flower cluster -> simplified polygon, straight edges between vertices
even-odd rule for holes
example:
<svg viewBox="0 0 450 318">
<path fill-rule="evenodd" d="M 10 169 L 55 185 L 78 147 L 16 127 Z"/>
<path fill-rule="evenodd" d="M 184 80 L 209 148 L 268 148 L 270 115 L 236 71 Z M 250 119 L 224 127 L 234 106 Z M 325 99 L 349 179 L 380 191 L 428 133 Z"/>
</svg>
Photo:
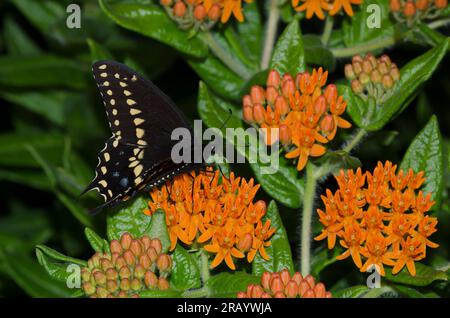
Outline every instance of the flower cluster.
<svg viewBox="0 0 450 318">
<path fill-rule="evenodd" d="M 378 103 L 382 104 L 386 99 L 390 97 L 393 91 L 392 89 L 397 81 L 400 79 L 400 73 L 395 63 L 394 64 L 386 54 L 376 59 L 371 53 L 363 57 L 357 55 L 352 58 L 352 64 L 345 64 L 345 75 L 347 79 L 351 81 L 351 87 L 353 92 L 357 94 L 365 100 L 370 96 L 374 98 Z"/>
<path fill-rule="evenodd" d="M 418 22 L 425 20 L 431 20 L 437 18 L 441 13 L 443 9 L 447 7 L 448 3 L 448 0 L 390 0 L 389 3 L 391 12 L 396 20 L 402 23 L 405 23 L 409 26 L 411 26 Z"/>
<path fill-rule="evenodd" d="M 265 272 L 262 276 L 260 285 L 250 284 L 245 292 L 239 292 L 236 298 L 317 298 L 331 298 L 332 296 L 330 292 L 326 290 L 325 286 L 322 282 L 316 283 L 311 274 L 304 277 L 298 271 L 291 276 L 288 270 L 283 270 L 282 272 L 276 273 Z"/>
<path fill-rule="evenodd" d="M 294 79 L 290 74 L 285 74 L 282 78 L 277 71 L 273 70 L 269 73 L 266 88 L 259 86 L 253 86 L 249 95 L 243 96 L 243 117 L 246 122 L 265 129 L 266 144 L 270 145 L 279 140 L 287 153 L 286 158 L 293 159 L 298 157 L 297 170 L 302 171 L 310 156 L 315 157 L 321 156 L 326 152 L 326 148 L 321 144 L 325 144 L 334 138 L 338 128 L 348 128 L 352 125 L 341 117 L 345 110 L 347 105 L 342 96 L 338 96 L 337 87 L 333 84 L 325 86 L 327 79 L 328 72 L 320 68 L 318 70 L 314 69 L 311 74 L 307 72 L 297 74 Z"/>
<path fill-rule="evenodd" d="M 219 171 L 208 170 L 204 172 L 185 174 L 176 177 L 172 182 L 152 191 L 148 210 L 143 212 L 150 215 L 158 209 L 163 209 L 166 213 L 166 220 L 171 242 L 171 250 L 175 249 L 178 239 L 189 246 L 194 243 L 203 244 L 203 249 L 216 255 L 210 267 L 214 268 L 224 261 L 230 269 L 235 270 L 233 258 L 244 258 L 246 253 L 248 263 L 252 262 L 257 252 L 265 259 L 269 259 L 264 247 L 270 246 L 269 239 L 275 231 L 271 226 L 270 220 L 262 221 L 263 217 L 266 213 L 266 203 L 261 200 L 253 203 L 254 198 L 260 186 L 255 184 L 252 178 L 249 182 L 231 173 L 229 178 L 223 177 L 220 184 Z"/>
<path fill-rule="evenodd" d="M 172 260 L 170 256 L 161 252 L 162 245 L 159 239 L 150 239 L 147 235 L 137 239 L 133 239 L 129 233 L 125 233 L 121 236 L 120 241 L 116 240 L 111 241 L 110 246 L 110 253 L 96 253 L 93 257 L 88 260 L 88 266 L 82 269 L 81 274 L 83 282 L 82 289 L 85 294 L 91 297 L 107 298 L 124 297 L 139 297 L 138 292 L 145 289 L 153 289 L 166 290 L 170 288 L 169 283 L 166 279 L 171 270 L 172 264 Z"/>
<path fill-rule="evenodd" d="M 372 173 L 367 171 L 364 175 L 359 168 L 355 173 L 353 170 L 343 171 L 336 178 L 339 188 L 334 194 L 330 190 L 326 190 L 326 196 L 322 196 L 322 200 L 325 206 L 325 211 L 318 209 L 320 221 L 324 228 L 321 234 L 314 239 L 319 240 L 327 239 L 329 250 L 335 246 L 336 238 L 340 238 L 340 245 L 347 250 L 336 258 L 340 260 L 351 256 L 357 267 L 364 273 L 374 265 L 381 275 L 385 275 L 383 264 L 393 267 L 392 274 L 398 273 L 405 265 L 412 276 L 416 274 L 414 262 L 425 258 L 427 247 L 435 248 L 439 246 L 427 238 L 436 231 L 437 219 L 426 214 L 434 203 L 431 199 L 431 194 L 424 195 L 420 188 L 425 181 L 423 171 L 415 174 L 412 169 L 406 171 L 400 170 L 396 173 L 397 166 L 388 161 L 383 165 L 380 161 Z M 366 260 L 364 264 L 361 259 L 361 254 Z"/>
<path fill-rule="evenodd" d="M 306 11 L 306 18 L 309 19 L 314 15 L 323 20 L 325 17 L 324 11 L 331 15 L 331 16 L 335 15 L 343 10 L 349 16 L 353 16 L 352 5 L 360 5 L 364 0 L 292 0 L 292 5 L 296 11 Z"/>
<path fill-rule="evenodd" d="M 210 30 L 219 20 L 223 23 L 227 22 L 232 14 L 233 14 L 238 21 L 242 22 L 244 18 L 242 11 L 242 0 L 160 0 L 160 2 L 172 20 L 176 21 L 180 28 L 185 30 L 190 29 Z M 253 0 L 243 0 L 246 2 L 250 2 Z"/>
</svg>

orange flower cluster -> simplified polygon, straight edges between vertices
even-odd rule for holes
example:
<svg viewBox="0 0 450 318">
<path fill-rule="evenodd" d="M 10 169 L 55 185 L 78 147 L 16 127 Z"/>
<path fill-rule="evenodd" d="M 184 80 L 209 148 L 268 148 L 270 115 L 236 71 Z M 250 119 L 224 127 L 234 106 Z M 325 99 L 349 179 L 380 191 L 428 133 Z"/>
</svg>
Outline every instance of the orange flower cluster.
<svg viewBox="0 0 450 318">
<path fill-rule="evenodd" d="M 383 265 L 393 266 L 392 274 L 396 274 L 406 265 L 409 272 L 414 277 L 416 273 L 414 262 L 425 258 L 427 247 L 435 248 L 439 245 L 432 242 L 427 238 L 436 231 L 437 219 L 426 215 L 434 203 L 431 199 L 431 194 L 424 195 L 420 188 L 425 180 L 423 171 L 415 174 L 411 168 L 406 172 L 401 170 L 396 173 L 397 166 L 388 161 L 383 165 L 380 161 L 372 173 L 367 171 L 364 175 L 359 168 L 356 173 L 352 170 L 342 171 L 336 178 L 339 188 L 334 194 L 328 189 L 322 199 L 326 210 L 317 209 L 323 228 L 321 234 L 314 239 L 319 240 L 327 239 L 329 250 L 335 246 L 336 238 L 340 238 L 340 245 L 347 250 L 336 259 L 341 260 L 351 256 L 357 267 L 364 273 L 374 264 L 381 275 L 385 275 Z M 361 258 L 361 254 L 366 260 L 363 265 Z"/>
<path fill-rule="evenodd" d="M 161 5 L 164 7 L 168 15 L 183 29 L 188 29 L 195 28 L 205 30 L 211 29 L 220 18 L 221 23 L 226 23 L 233 14 L 238 21 L 241 22 L 245 19 L 242 12 L 242 0 L 160 0 Z M 244 0 L 245 2 L 249 3 L 253 0 Z"/>
<path fill-rule="evenodd" d="M 255 184 L 253 179 L 247 182 L 244 178 L 236 177 L 232 172 L 229 179 L 222 177 L 223 182 L 219 183 L 219 170 L 203 172 L 180 175 L 160 189 L 155 189 L 150 193 L 152 199 L 149 203 L 149 209 L 144 211 L 148 216 L 158 209 L 163 209 L 166 213 L 166 220 L 171 242 L 171 251 L 175 248 L 178 240 L 190 246 L 195 243 L 203 244 L 203 249 L 216 255 L 211 265 L 212 269 L 224 261 L 232 271 L 236 268 L 232 258 L 244 258 L 246 253 L 248 262 L 252 262 L 257 252 L 265 259 L 269 259 L 265 247 L 270 246 L 269 240 L 275 231 L 271 226 L 270 219 L 264 222 L 262 218 L 266 213 L 266 204 L 262 200 L 252 203 L 260 185 Z"/>
<path fill-rule="evenodd" d="M 306 18 L 309 19 L 314 15 L 323 20 L 325 17 L 324 11 L 329 13 L 331 16 L 335 15 L 343 10 L 349 16 L 353 16 L 352 5 L 360 5 L 364 0 L 292 0 L 292 5 L 296 11 L 306 11 Z"/>
<path fill-rule="evenodd" d="M 325 86 L 327 79 L 328 72 L 320 68 L 313 70 L 312 74 L 307 72 L 296 74 L 295 79 L 289 74 L 285 74 L 282 78 L 278 72 L 273 70 L 269 73 L 266 88 L 259 86 L 253 86 L 249 95 L 243 96 L 243 118 L 247 123 L 256 125 L 265 129 L 266 144 L 272 144 L 279 140 L 287 153 L 285 157 L 291 159 L 298 158 L 297 170 L 302 171 L 306 164 L 309 156 L 316 157 L 321 156 L 326 152 L 326 148 L 320 144 L 325 144 L 334 138 L 338 128 L 348 128 L 352 125 L 341 117 L 345 110 L 347 105 L 342 96 L 338 96 L 337 87 L 333 84 Z"/>
<path fill-rule="evenodd" d="M 405 23 L 409 26 L 411 26 L 417 22 L 434 19 L 441 15 L 441 11 L 448 6 L 448 0 L 390 0 L 389 3 L 391 12 L 396 20 L 400 22 Z"/>
<path fill-rule="evenodd" d="M 298 271 L 291 276 L 288 270 L 286 269 L 278 273 L 265 272 L 262 276 L 260 285 L 250 284 L 245 292 L 240 292 L 237 294 L 237 298 L 314 298 L 331 298 L 332 296 L 330 292 L 326 290 L 324 283 L 316 283 L 314 279 L 310 274 L 304 277 Z"/>
</svg>

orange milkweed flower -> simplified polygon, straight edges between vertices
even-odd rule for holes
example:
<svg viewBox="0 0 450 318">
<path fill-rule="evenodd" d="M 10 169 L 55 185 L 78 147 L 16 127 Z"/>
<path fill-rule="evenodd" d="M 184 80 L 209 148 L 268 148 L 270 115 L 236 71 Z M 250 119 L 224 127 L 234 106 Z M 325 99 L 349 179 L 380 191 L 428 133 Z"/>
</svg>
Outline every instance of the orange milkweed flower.
<svg viewBox="0 0 450 318">
<path fill-rule="evenodd" d="M 174 250 L 179 241 L 187 245 L 198 244 L 210 253 L 216 254 L 211 266 L 216 268 L 223 260 L 233 271 L 235 267 L 233 259 L 247 257 L 248 262 L 252 262 L 256 254 L 260 253 L 265 260 L 269 258 L 265 250 L 271 244 L 270 239 L 276 230 L 271 225 L 270 220 L 263 220 L 267 209 L 265 201 L 253 201 L 260 187 L 252 178 L 248 181 L 231 173 L 229 178 L 220 178 L 219 170 L 209 170 L 198 173 L 193 172 L 178 176 L 158 189 L 153 189 L 150 194 L 151 199 L 148 204 L 149 208 L 143 211 L 149 216 L 161 207 L 166 213 L 166 222 L 171 243 L 170 250 Z"/>
<path fill-rule="evenodd" d="M 257 127 L 266 129 L 265 134 L 265 141 L 267 145 L 271 145 L 275 142 L 280 141 L 286 154 L 286 158 L 296 160 L 297 171 L 303 170 L 308 161 L 309 157 L 321 157 L 326 151 L 325 144 L 334 139 L 338 128 L 348 128 L 352 125 L 342 117 L 347 105 L 342 97 L 338 95 L 336 86 L 332 84 L 326 85 L 328 72 L 321 68 L 308 72 L 295 74 L 295 78 L 289 74 L 282 75 L 274 70 L 270 71 L 266 83 L 266 88 L 259 86 L 253 86 L 248 95 L 243 96 L 243 117 L 246 122 Z M 278 132 L 274 136 L 270 135 L 272 131 Z"/>
<path fill-rule="evenodd" d="M 358 5 L 362 4 L 363 0 L 334 0 L 333 4 L 329 12 L 331 14 L 329 15 L 334 15 L 341 11 L 342 7 L 344 9 L 345 13 L 349 16 L 353 16 L 352 4 L 357 5 Z"/>
<path fill-rule="evenodd" d="M 385 274 L 384 265 L 393 266 L 392 274 L 396 274 L 406 265 L 410 274 L 415 276 L 415 269 L 414 262 L 426 257 L 426 248 L 436 248 L 440 246 L 428 239 L 436 231 L 437 219 L 424 214 L 430 210 L 434 203 L 431 199 L 431 193 L 424 195 L 420 188 L 425 181 L 424 172 L 415 173 L 412 169 L 405 171 L 401 170 L 397 171 L 397 166 L 388 161 L 384 163 L 379 162 L 372 172 L 368 171 L 362 173 L 362 169 L 342 171 L 335 177 L 339 188 L 334 193 L 327 189 L 326 194 L 321 196 L 325 209 L 317 209 L 319 220 L 323 227 L 321 234 L 314 238 L 320 240 L 327 239 L 329 250 L 335 247 L 336 238 L 340 239 L 340 245 L 346 249 L 337 259 L 341 260 L 351 256 L 354 262 L 361 272 L 367 271 L 374 264 L 382 276 Z"/>
<path fill-rule="evenodd" d="M 358 5 L 362 4 L 363 0 L 292 0 L 292 5 L 296 11 L 306 11 L 306 18 L 311 19 L 314 15 L 321 19 L 325 19 L 325 13 L 328 12 L 331 16 L 335 15 L 343 10 L 348 16 L 353 16 L 353 12 L 352 5 Z"/>
</svg>

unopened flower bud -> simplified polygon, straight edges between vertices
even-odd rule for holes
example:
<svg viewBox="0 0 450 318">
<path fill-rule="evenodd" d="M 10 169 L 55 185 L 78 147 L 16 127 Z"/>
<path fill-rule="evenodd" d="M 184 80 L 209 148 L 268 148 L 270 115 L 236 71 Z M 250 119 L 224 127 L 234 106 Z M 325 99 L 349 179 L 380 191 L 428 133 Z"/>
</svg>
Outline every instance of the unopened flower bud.
<svg viewBox="0 0 450 318">
<path fill-rule="evenodd" d="M 250 95 L 253 104 L 258 104 L 256 103 L 264 104 L 265 100 L 265 93 L 263 88 L 259 86 L 255 85 L 251 87 Z"/>
<path fill-rule="evenodd" d="M 289 145 L 291 142 L 291 137 L 290 130 L 287 125 L 283 124 L 279 126 L 279 138 L 280 142 L 284 145 Z"/>
<path fill-rule="evenodd" d="M 152 264 L 153 263 L 157 260 L 158 254 L 155 249 L 154 247 L 150 247 L 147 251 L 147 255 L 149 258 Z"/>
<path fill-rule="evenodd" d="M 385 89 L 390 89 L 394 86 L 394 82 L 391 76 L 389 75 L 384 75 L 382 80 L 382 84 Z"/>
<path fill-rule="evenodd" d="M 442 9 L 446 8 L 448 4 L 448 0 L 435 0 L 435 7 L 438 9 Z"/>
<path fill-rule="evenodd" d="M 95 293 L 96 291 L 96 289 L 94 285 L 93 285 L 89 282 L 85 282 L 84 284 L 83 282 L 82 288 L 85 294 L 89 296 Z"/>
<path fill-rule="evenodd" d="M 270 283 L 270 288 L 273 293 L 279 292 L 283 291 L 284 288 L 283 283 L 280 277 L 275 277 L 274 279 L 273 277 Z"/>
<path fill-rule="evenodd" d="M 284 96 L 278 96 L 275 101 L 275 110 L 277 110 L 278 111 L 280 115 L 286 115 L 289 111 L 290 108 Z"/>
<path fill-rule="evenodd" d="M 119 287 L 118 283 L 117 285 L 117 280 L 107 280 L 106 285 L 106 290 L 107 288 L 108 292 L 113 293 L 117 291 Z"/>
<path fill-rule="evenodd" d="M 359 76 L 359 81 L 364 85 L 368 84 L 370 81 L 370 77 L 369 75 L 365 73 L 361 73 Z"/>
<path fill-rule="evenodd" d="M 123 250 L 127 250 L 130 246 L 133 239 L 131 235 L 128 233 L 124 233 L 121 237 L 120 242 L 123 249 Z"/>
<path fill-rule="evenodd" d="M 311 289 L 308 290 L 300 297 L 305 298 L 315 298 L 315 295 L 313 290 Z"/>
<path fill-rule="evenodd" d="M 286 285 L 290 280 L 291 279 L 289 271 L 286 269 L 285 269 L 280 272 L 280 277 L 284 286 L 286 286 Z"/>
<path fill-rule="evenodd" d="M 404 5 L 403 10 L 403 14 L 407 17 L 411 17 L 415 15 L 416 11 L 415 5 L 413 1 L 407 1 Z"/>
<path fill-rule="evenodd" d="M 291 279 L 291 280 L 295 281 L 297 285 L 301 285 L 300 284 L 303 279 L 303 277 L 300 272 L 295 272 Z"/>
<path fill-rule="evenodd" d="M 141 242 L 137 240 L 133 240 L 130 245 L 130 249 L 133 253 L 135 257 L 139 257 L 141 254 L 143 250 L 143 247 Z"/>
<path fill-rule="evenodd" d="M 262 295 L 264 291 L 263 290 L 261 286 L 257 285 L 256 284 L 252 290 L 251 297 L 254 298 L 261 298 Z"/>
<path fill-rule="evenodd" d="M 213 21 L 217 21 L 220 18 L 221 14 L 221 10 L 220 6 L 217 3 L 212 5 L 208 12 L 208 18 Z"/>
<path fill-rule="evenodd" d="M 390 74 L 392 78 L 395 82 L 399 80 L 400 78 L 400 73 L 397 67 L 392 67 L 389 74 Z"/>
<path fill-rule="evenodd" d="M 241 251 L 245 253 L 245 252 L 249 251 L 252 246 L 253 242 L 253 238 L 251 234 L 250 233 L 246 233 L 238 242 L 237 244 L 237 248 Z"/>
<path fill-rule="evenodd" d="M 286 285 L 284 293 L 285 293 L 288 298 L 294 298 L 297 296 L 298 292 L 298 286 L 295 281 L 291 280 L 286 284 Z"/>
<path fill-rule="evenodd" d="M 139 264 L 135 266 L 134 271 L 134 276 L 140 279 L 144 277 L 146 270 L 142 265 Z"/>
<path fill-rule="evenodd" d="M 327 109 L 327 105 L 326 100 L 324 96 L 321 96 L 317 98 L 314 104 L 314 113 L 318 115 L 321 115 L 325 113 Z"/>
<path fill-rule="evenodd" d="M 120 257 L 118 257 L 115 263 L 115 268 L 118 270 L 123 267 L 126 266 L 127 266 L 127 264 L 125 260 L 121 255 Z"/>
<path fill-rule="evenodd" d="M 415 3 L 417 9 L 423 11 L 425 11 L 427 8 L 428 10 L 429 2 L 428 0 L 416 0 Z"/>
<path fill-rule="evenodd" d="M 171 0 L 160 0 L 160 4 L 163 6 L 171 6 L 173 3 L 173 1 Z"/>
<path fill-rule="evenodd" d="M 299 294 L 302 298 L 303 294 L 305 294 L 310 288 L 310 287 L 307 281 L 305 280 L 306 279 L 302 280 L 299 286 Z"/>
<path fill-rule="evenodd" d="M 267 80 L 267 86 L 270 86 L 279 87 L 280 83 L 281 80 L 280 75 L 276 70 L 271 70 L 269 73 Z"/>
<path fill-rule="evenodd" d="M 264 107 L 260 104 L 256 104 L 253 108 L 253 118 L 256 123 L 261 124 L 265 121 L 265 119 L 264 112 L 265 114 Z"/>
<path fill-rule="evenodd" d="M 243 118 L 248 124 L 252 124 L 253 122 L 253 108 L 251 106 L 247 106 L 247 105 L 243 107 Z"/>
<path fill-rule="evenodd" d="M 376 68 L 378 63 L 376 58 L 370 53 L 368 53 L 365 58 L 367 60 L 371 63 L 372 68 Z"/>
<path fill-rule="evenodd" d="M 270 289 L 270 281 L 272 277 L 271 273 L 269 272 L 264 272 L 261 278 L 261 284 L 264 289 L 264 290 L 269 291 Z"/>
<path fill-rule="evenodd" d="M 143 250 L 146 251 L 151 245 L 151 240 L 147 235 L 143 235 L 145 236 L 142 236 L 140 240 L 143 246 Z"/>
<path fill-rule="evenodd" d="M 237 294 L 237 298 L 248 298 L 246 293 L 244 292 L 238 292 Z"/>
<path fill-rule="evenodd" d="M 361 82 L 360 81 L 355 79 L 355 80 L 352 81 L 351 84 L 352 91 L 357 94 L 359 94 L 363 92 L 364 88 Z"/>
<path fill-rule="evenodd" d="M 307 275 L 304 279 L 308 284 L 311 287 L 309 288 L 314 288 L 315 284 L 315 281 L 313 276 L 311 275 Z"/>
<path fill-rule="evenodd" d="M 141 283 L 139 279 L 136 278 L 132 279 L 132 280 L 130 285 L 132 290 L 136 291 L 140 290 L 142 286 L 141 287 Z"/>
<path fill-rule="evenodd" d="M 158 280 L 158 281 L 157 285 L 159 290 L 166 290 L 170 288 L 169 282 L 164 278 L 162 277 L 161 276 Z"/>
<path fill-rule="evenodd" d="M 157 267 L 160 272 L 170 272 L 170 271 L 172 267 L 172 260 L 170 256 L 166 254 L 163 254 L 159 255 L 156 261 L 156 263 Z"/>
<path fill-rule="evenodd" d="M 274 293 L 274 298 L 286 298 L 285 294 L 281 291 L 277 291 L 279 292 Z"/>
<path fill-rule="evenodd" d="M 262 296 L 261 294 L 261 298 L 272 298 L 270 294 L 266 292 L 263 292 Z"/>
<path fill-rule="evenodd" d="M 110 249 L 111 253 L 116 253 L 121 254 L 122 252 L 122 247 L 118 240 L 115 240 L 111 241 L 110 245 Z"/>
<path fill-rule="evenodd" d="M 109 280 L 113 280 L 117 279 L 119 275 L 117 271 L 113 268 L 110 268 L 106 270 L 105 275 L 106 273 L 106 278 Z"/>
<path fill-rule="evenodd" d="M 357 63 L 353 63 L 353 69 L 356 76 L 360 76 L 359 75 L 362 71 L 362 62 L 355 62 Z"/>
<path fill-rule="evenodd" d="M 379 71 L 375 69 L 371 72 L 371 76 L 370 77 L 372 82 L 375 83 L 380 83 L 382 79 L 382 77 Z"/>
<path fill-rule="evenodd" d="M 109 294 L 107 290 L 105 289 L 107 288 L 101 287 L 97 287 L 96 292 L 96 296 L 100 298 L 106 298 L 108 295 Z"/>
<path fill-rule="evenodd" d="M 363 72 L 368 73 L 370 73 L 372 71 L 373 67 L 370 61 L 368 60 L 364 60 L 362 64 L 362 68 Z"/>
<path fill-rule="evenodd" d="M 327 114 L 321 119 L 320 126 L 322 132 L 326 134 L 327 134 L 333 131 L 334 127 L 334 123 L 333 116 L 329 114 Z"/>
<path fill-rule="evenodd" d="M 179 18 L 184 16 L 186 12 L 186 5 L 181 1 L 177 1 L 174 6 L 173 9 L 173 13 L 176 17 L 180 17 Z"/>
<path fill-rule="evenodd" d="M 390 11 L 393 12 L 399 12 L 401 8 L 401 0 L 390 0 Z"/>
<path fill-rule="evenodd" d="M 126 292 L 126 291 L 130 290 L 131 286 L 130 280 L 127 278 L 125 278 L 120 281 L 120 288 L 121 290 Z"/>
<path fill-rule="evenodd" d="M 130 250 L 128 250 L 123 253 L 123 257 L 128 266 L 134 266 L 136 260 L 135 257 L 134 253 Z"/>
<path fill-rule="evenodd" d="M 111 261 L 107 259 L 102 259 L 101 262 L 101 268 L 105 271 L 110 268 L 113 268 L 113 265 Z"/>
<path fill-rule="evenodd" d="M 356 77 L 352 64 L 346 64 L 344 68 L 345 77 L 350 80 L 352 80 L 356 78 Z"/>
<path fill-rule="evenodd" d="M 266 89 L 266 98 L 268 102 L 268 103 L 273 104 L 275 103 L 275 101 L 279 94 L 278 93 L 278 89 L 273 86 L 268 86 Z"/>
<path fill-rule="evenodd" d="M 158 239 L 153 239 L 151 242 L 151 247 L 153 247 L 157 255 L 161 253 L 162 249 L 162 244 L 160 240 Z"/>
<path fill-rule="evenodd" d="M 387 64 L 383 62 L 379 62 L 378 66 L 377 68 L 380 73 L 381 74 L 383 75 L 388 73 L 390 69 Z"/>
<path fill-rule="evenodd" d="M 93 274 L 93 276 L 95 281 L 97 285 L 104 285 L 106 282 L 106 277 L 104 273 L 100 271 L 98 271 Z"/>
<path fill-rule="evenodd" d="M 81 275 L 82 281 L 86 282 L 89 281 L 91 273 L 87 268 L 82 268 L 81 273 Z"/>
<path fill-rule="evenodd" d="M 151 289 L 155 289 L 156 288 L 158 283 L 158 279 L 154 273 L 150 271 L 147 271 L 145 274 L 144 278 L 144 282 L 147 288 Z"/>
<path fill-rule="evenodd" d="M 194 10 L 194 18 L 198 21 L 203 21 L 205 18 L 207 14 L 205 7 L 202 5 L 197 5 Z"/>
<path fill-rule="evenodd" d="M 324 298 L 325 296 L 326 291 L 325 286 L 324 284 L 320 282 L 321 283 L 316 284 L 314 288 L 314 293 L 316 298 Z"/>
<path fill-rule="evenodd" d="M 293 78 L 283 78 L 282 87 L 282 92 L 285 97 L 288 97 L 294 94 L 295 92 L 295 85 L 293 80 L 291 79 Z"/>
<path fill-rule="evenodd" d="M 246 94 L 248 95 L 244 95 L 243 98 L 242 102 L 243 106 L 248 106 L 252 107 L 253 105 L 250 95 Z"/>
<path fill-rule="evenodd" d="M 123 279 L 131 277 L 131 274 L 130 270 L 127 266 L 123 266 L 119 271 L 119 275 L 121 279 Z"/>
<path fill-rule="evenodd" d="M 352 64 L 357 63 L 361 63 L 363 62 L 363 58 L 359 55 L 354 55 L 352 58 Z"/>
</svg>

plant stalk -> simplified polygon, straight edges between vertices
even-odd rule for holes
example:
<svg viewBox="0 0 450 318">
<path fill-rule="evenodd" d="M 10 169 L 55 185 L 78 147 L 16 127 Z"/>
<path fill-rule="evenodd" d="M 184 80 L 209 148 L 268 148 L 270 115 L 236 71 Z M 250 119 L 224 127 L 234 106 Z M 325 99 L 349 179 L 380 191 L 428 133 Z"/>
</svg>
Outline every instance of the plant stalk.
<svg viewBox="0 0 450 318">
<path fill-rule="evenodd" d="M 304 277 L 310 273 L 311 243 L 311 231 L 313 210 L 314 206 L 314 202 L 317 180 L 314 174 L 314 167 L 312 163 L 308 163 L 306 167 L 306 181 L 303 202 L 302 224 L 301 229 L 301 272 Z"/>
<path fill-rule="evenodd" d="M 209 262 L 207 252 L 202 249 L 200 253 L 200 270 L 201 278 L 204 285 L 207 281 L 208 281 L 210 277 Z"/>
<path fill-rule="evenodd" d="M 345 152 L 350 153 L 354 147 L 358 145 L 365 136 L 366 136 L 367 132 L 365 129 L 359 128 L 355 134 L 353 136 L 351 140 L 347 143 L 343 149 Z"/>
<path fill-rule="evenodd" d="M 208 296 L 209 294 L 209 289 L 206 287 L 201 287 L 203 288 L 187 290 L 183 292 L 182 297 L 185 298 L 204 298 Z"/>
<path fill-rule="evenodd" d="M 326 46 L 328 43 L 332 33 L 334 22 L 334 21 L 333 17 L 329 16 L 327 16 L 325 23 L 324 29 L 321 37 L 321 41 L 324 46 Z"/>
<path fill-rule="evenodd" d="M 238 75 L 243 79 L 246 80 L 250 79 L 251 75 L 249 71 L 246 68 L 240 61 L 236 59 L 223 49 L 210 32 L 205 32 L 203 38 L 205 42 L 214 55 L 219 59 L 231 70 Z"/>
<path fill-rule="evenodd" d="M 271 0 L 270 3 L 268 20 L 266 25 L 265 36 L 263 51 L 261 62 L 261 69 L 264 70 L 268 68 L 269 66 L 275 41 L 280 14 L 278 6 L 278 0 Z"/>
</svg>

